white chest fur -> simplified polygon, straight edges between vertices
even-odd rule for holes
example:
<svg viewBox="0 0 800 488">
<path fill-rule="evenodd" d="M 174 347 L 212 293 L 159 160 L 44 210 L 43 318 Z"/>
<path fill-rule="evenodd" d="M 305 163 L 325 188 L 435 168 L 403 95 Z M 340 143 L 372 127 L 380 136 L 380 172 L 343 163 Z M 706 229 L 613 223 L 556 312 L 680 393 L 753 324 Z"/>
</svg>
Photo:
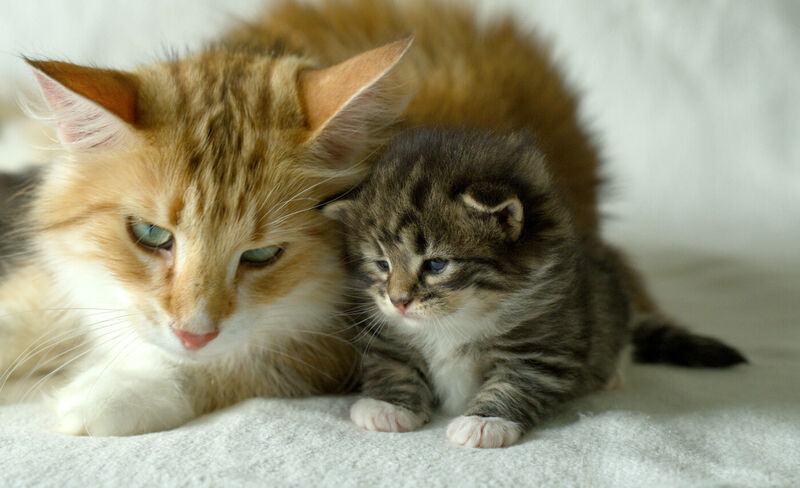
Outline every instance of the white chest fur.
<svg viewBox="0 0 800 488">
<path fill-rule="evenodd" d="M 477 393 L 481 385 L 484 369 L 475 355 L 454 351 L 444 352 L 430 359 L 430 367 L 435 391 L 440 400 L 442 411 L 452 415 L 458 415 L 463 413 L 471 400 Z"/>
<path fill-rule="evenodd" d="M 439 399 L 442 410 L 449 414 L 456 415 L 462 414 L 478 392 L 490 366 L 476 346 L 497 331 L 497 313 L 481 314 L 467 307 L 454 316 L 448 317 L 449 325 L 441 322 L 424 327 L 423 352 L 427 360 L 432 378 L 434 390 Z"/>
</svg>

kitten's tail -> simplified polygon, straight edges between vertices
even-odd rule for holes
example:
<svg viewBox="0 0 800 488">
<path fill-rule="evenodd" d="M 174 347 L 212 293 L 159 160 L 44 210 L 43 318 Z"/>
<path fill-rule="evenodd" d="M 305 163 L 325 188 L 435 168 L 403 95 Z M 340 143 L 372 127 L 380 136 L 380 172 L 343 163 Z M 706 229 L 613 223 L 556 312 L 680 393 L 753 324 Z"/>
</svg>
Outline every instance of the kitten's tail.
<svg viewBox="0 0 800 488">
<path fill-rule="evenodd" d="M 697 335 L 675 324 L 661 314 L 644 314 L 635 320 L 632 332 L 632 341 L 634 348 L 633 358 L 636 362 L 645 363 L 665 363 L 689 367 L 726 367 L 741 363 L 748 363 L 747 359 L 740 352 L 718 340 L 710 337 Z"/>
</svg>

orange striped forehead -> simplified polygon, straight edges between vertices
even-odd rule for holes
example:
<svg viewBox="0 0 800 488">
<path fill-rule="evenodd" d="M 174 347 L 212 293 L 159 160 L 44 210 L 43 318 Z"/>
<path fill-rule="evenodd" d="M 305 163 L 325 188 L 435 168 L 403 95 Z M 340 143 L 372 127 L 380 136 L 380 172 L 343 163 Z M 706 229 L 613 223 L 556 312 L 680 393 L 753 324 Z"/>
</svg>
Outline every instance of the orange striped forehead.
<svg viewBox="0 0 800 488">
<path fill-rule="evenodd" d="M 306 66 L 294 57 L 272 58 L 212 50 L 196 57 L 146 68 L 137 73 L 141 82 L 139 103 L 142 129 L 155 150 L 150 157 L 154 169 L 151 183 L 169 195 L 169 220 L 174 225 L 187 225 L 195 228 L 199 235 L 217 235 L 223 230 L 231 237 L 259 239 L 276 219 L 324 196 L 331 189 L 315 187 L 316 180 L 305 170 L 308 164 L 304 153 L 308 130 L 296 87 L 297 72 Z"/>
</svg>

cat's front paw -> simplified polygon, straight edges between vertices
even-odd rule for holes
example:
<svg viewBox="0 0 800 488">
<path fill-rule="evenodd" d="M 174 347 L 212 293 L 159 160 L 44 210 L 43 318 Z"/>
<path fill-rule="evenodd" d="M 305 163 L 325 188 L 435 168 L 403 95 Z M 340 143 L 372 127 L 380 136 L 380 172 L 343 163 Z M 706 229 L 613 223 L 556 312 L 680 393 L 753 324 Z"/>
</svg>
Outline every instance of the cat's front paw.
<svg viewBox="0 0 800 488">
<path fill-rule="evenodd" d="M 385 432 L 406 432 L 418 429 L 425 423 L 425 419 L 420 415 L 402 407 L 386 402 L 369 398 L 364 398 L 357 401 L 351 408 L 350 412 L 351 420 L 359 427 L 366 430 Z"/>
<path fill-rule="evenodd" d="M 517 423 L 498 417 L 464 416 L 460 416 L 451 422 L 447 430 L 447 437 L 452 442 L 466 447 L 487 448 L 497 448 L 510 446 L 518 440 L 521 434 L 521 430 Z"/>
<path fill-rule="evenodd" d="M 180 394 L 174 385 L 153 379 L 147 382 L 122 375 L 109 374 L 99 378 L 90 371 L 79 376 L 64 388 L 57 392 L 53 400 L 58 422 L 54 430 L 60 433 L 71 435 L 110 436 L 125 436 L 165 430 L 179 426 L 194 417 L 194 412 L 187 398 Z"/>
</svg>

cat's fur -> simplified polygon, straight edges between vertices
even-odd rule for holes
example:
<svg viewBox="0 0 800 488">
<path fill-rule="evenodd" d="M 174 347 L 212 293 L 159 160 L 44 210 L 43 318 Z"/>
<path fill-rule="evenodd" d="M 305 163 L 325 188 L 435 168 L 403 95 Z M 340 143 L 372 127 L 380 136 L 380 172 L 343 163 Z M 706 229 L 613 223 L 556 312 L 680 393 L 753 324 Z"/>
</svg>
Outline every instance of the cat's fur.
<svg viewBox="0 0 800 488">
<path fill-rule="evenodd" d="M 50 61 L 31 61 L 67 155 L 45 172 L 26 225 L 33 239 L 28 255 L 0 285 L 0 382 L 56 372 L 31 385 L 33 390 L 62 375 L 68 383 L 52 392 L 62 431 L 77 434 L 130 434 L 174 427 L 201 413 L 256 395 L 302 395 L 344 389 L 355 358 L 336 312 L 344 270 L 338 259 L 340 243 L 329 221 L 307 210 L 323 197 L 356 184 L 379 152 L 380 144 L 405 122 L 466 125 L 487 128 L 521 128 L 539 135 L 552 169 L 580 228 L 596 227 L 597 150 L 577 121 L 575 101 L 539 45 L 507 18 L 480 27 L 470 9 L 445 3 L 355 0 L 318 2 L 279 1 L 263 19 L 230 33 L 218 46 L 125 73 Z M 126 221 L 136 216 L 174 231 L 178 253 L 146 253 L 131 240 Z M 284 256 L 267 269 L 238 274 L 235 256 L 251 247 L 288 242 Z M 194 334 L 221 334 L 201 351 L 186 351 L 170 330 L 178 322 Z M 407 53 L 408 42 L 394 42 L 412 32 L 417 37 Z"/>
<path fill-rule="evenodd" d="M 692 335 L 658 315 L 640 316 L 631 300 L 625 268 L 616 252 L 576 226 L 549 174 L 545 156 L 525 134 L 497 136 L 475 131 L 420 130 L 399 136 L 360 187 L 324 206 L 323 212 L 346 223 L 347 256 L 357 293 L 363 293 L 358 302 L 360 339 L 363 350 L 363 393 L 368 397 L 352 406 L 351 417 L 359 425 L 370 430 L 403 431 L 417 428 L 428 420 L 436 403 L 449 413 L 460 415 L 448 428 L 448 437 L 456 443 L 477 447 L 508 446 L 560 402 L 605 386 L 617 386 L 621 353 L 633 330 L 638 359 L 704 366 L 724 366 L 744 360 L 738 352 L 712 339 Z M 447 260 L 441 271 L 433 268 L 435 259 Z"/>
</svg>

